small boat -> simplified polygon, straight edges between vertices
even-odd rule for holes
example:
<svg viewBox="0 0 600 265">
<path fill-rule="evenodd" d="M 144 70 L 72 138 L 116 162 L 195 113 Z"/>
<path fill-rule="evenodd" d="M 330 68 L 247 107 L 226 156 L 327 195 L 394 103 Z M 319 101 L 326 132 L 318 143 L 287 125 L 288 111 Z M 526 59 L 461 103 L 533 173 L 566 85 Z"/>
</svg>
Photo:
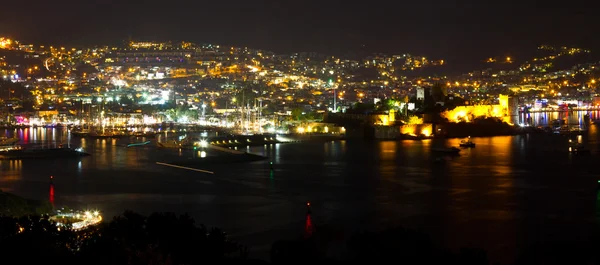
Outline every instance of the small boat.
<svg viewBox="0 0 600 265">
<path fill-rule="evenodd" d="M 128 144 L 127 147 L 131 147 L 140 146 L 147 145 L 151 143 L 151 141 L 144 141 L 146 142 L 134 143 Z"/>
<path fill-rule="evenodd" d="M 453 155 L 457 155 L 460 153 L 461 149 L 455 147 L 452 147 L 448 148 L 432 148 L 431 150 L 434 152 L 449 154 Z"/>
<path fill-rule="evenodd" d="M 555 134 L 566 135 L 581 135 L 587 132 L 587 129 L 578 127 L 574 127 L 572 128 L 567 125 L 564 125 L 561 127 L 553 129 Z"/>
<path fill-rule="evenodd" d="M 459 145 L 460 147 L 469 148 L 473 148 L 475 147 L 475 143 L 470 140 L 470 136 L 468 139 L 464 140 L 461 141 Z"/>
</svg>

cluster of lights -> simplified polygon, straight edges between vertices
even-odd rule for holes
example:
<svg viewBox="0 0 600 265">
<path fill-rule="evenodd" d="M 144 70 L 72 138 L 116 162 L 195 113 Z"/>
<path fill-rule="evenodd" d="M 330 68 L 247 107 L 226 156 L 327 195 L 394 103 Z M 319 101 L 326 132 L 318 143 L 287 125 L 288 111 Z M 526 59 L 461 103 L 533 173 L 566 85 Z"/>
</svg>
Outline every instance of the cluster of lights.
<svg viewBox="0 0 600 265">
<path fill-rule="evenodd" d="M 284 134 L 285 132 L 282 130 L 277 130 L 273 127 L 271 127 L 267 129 L 267 132 L 270 133 Z"/>
<path fill-rule="evenodd" d="M 11 39 L 5 38 L 1 37 L 3 38 L 0 38 L 0 48 L 4 49 L 8 48 L 12 45 L 13 41 Z"/>
<path fill-rule="evenodd" d="M 95 225 L 101 222 L 102 221 L 102 217 L 99 212 L 100 211 L 91 211 L 87 210 L 89 211 L 84 211 L 83 213 L 71 214 L 66 214 L 60 215 L 58 215 L 63 217 L 61 218 L 69 217 L 73 218 L 78 221 L 73 223 L 72 225 L 72 229 L 75 230 L 79 230 L 84 229 L 90 226 Z M 56 222 L 57 227 L 61 227 L 65 225 L 61 222 Z"/>
<path fill-rule="evenodd" d="M 203 140 L 200 141 L 199 144 L 201 148 L 206 148 L 208 147 L 208 143 L 207 141 L 203 139 Z"/>
</svg>

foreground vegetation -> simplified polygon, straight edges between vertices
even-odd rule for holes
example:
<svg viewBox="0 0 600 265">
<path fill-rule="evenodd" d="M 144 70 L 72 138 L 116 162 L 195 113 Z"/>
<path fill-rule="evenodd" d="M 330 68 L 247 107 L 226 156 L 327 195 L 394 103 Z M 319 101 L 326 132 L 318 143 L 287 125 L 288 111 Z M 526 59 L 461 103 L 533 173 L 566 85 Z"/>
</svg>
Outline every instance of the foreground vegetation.
<svg viewBox="0 0 600 265">
<path fill-rule="evenodd" d="M 437 247 L 427 234 L 414 230 L 399 228 L 376 232 L 366 232 L 357 234 L 348 239 L 341 239 L 331 229 L 319 228 L 309 236 L 293 240 L 284 240 L 273 243 L 271 254 L 271 262 L 251 259 L 246 247 L 229 240 L 222 230 L 215 228 L 210 229 L 202 225 L 196 225 L 194 220 L 186 215 L 177 216 L 171 213 L 155 213 L 147 217 L 131 212 L 127 212 L 111 221 L 92 229 L 81 232 L 61 231 L 45 217 L 0 217 L 0 246 L 5 261 L 13 261 L 6 264 L 30 264 L 54 261 L 64 264 L 274 264 L 378 264 L 393 262 L 399 264 L 490 264 L 485 251 L 474 248 L 464 248 L 457 252 L 453 252 Z M 597 252 L 591 251 L 584 252 L 584 248 L 563 246 L 561 248 L 531 251 L 529 256 L 523 256 L 519 264 L 559 264 L 569 261 L 563 264 L 597 264 Z"/>
<path fill-rule="evenodd" d="M 31 215 L 14 217 L 19 211 L 12 208 L 3 210 L 9 214 L 0 216 L 0 248 L 3 254 L 3 260 L 8 264 L 32 264 L 50 262 L 57 262 L 61 264 L 249 264 L 380 264 L 392 262 L 402 264 L 491 264 L 485 251 L 477 248 L 463 248 L 455 252 L 437 246 L 426 233 L 409 229 L 397 228 L 374 232 L 364 232 L 346 238 L 332 228 L 317 227 L 298 239 L 276 241 L 272 246 L 270 262 L 252 259 L 247 247 L 229 240 L 225 232 L 217 228 L 209 228 L 198 224 L 188 215 L 176 215 L 172 213 L 154 213 L 148 217 L 129 211 L 102 224 L 83 231 L 76 232 L 59 228 L 45 215 Z M 576 246 L 571 244 L 553 245 L 545 244 L 543 248 L 525 249 L 516 264 L 600 264 L 600 253 L 596 251 L 600 245 L 599 241 Z M 13 207 L 21 205 L 27 206 L 23 212 L 42 211 L 39 204 L 2 192 L 2 202 Z"/>
<path fill-rule="evenodd" d="M 31 200 L 20 197 L 13 194 L 7 193 L 0 190 L 0 216 L 17 216 L 36 215 L 40 215 L 52 212 L 53 208 L 52 204 L 48 201 L 41 201 Z"/>
</svg>

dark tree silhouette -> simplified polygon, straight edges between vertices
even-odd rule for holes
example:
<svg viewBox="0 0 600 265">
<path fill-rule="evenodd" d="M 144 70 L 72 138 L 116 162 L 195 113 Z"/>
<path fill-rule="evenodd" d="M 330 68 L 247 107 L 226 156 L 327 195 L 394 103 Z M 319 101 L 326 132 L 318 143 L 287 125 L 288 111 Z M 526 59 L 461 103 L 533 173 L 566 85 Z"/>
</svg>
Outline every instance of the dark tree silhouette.
<svg viewBox="0 0 600 265">
<path fill-rule="evenodd" d="M 367 114 L 372 112 L 376 109 L 374 104 L 366 103 L 355 103 L 351 108 L 346 111 L 346 113 L 353 114 Z"/>
<path fill-rule="evenodd" d="M 301 108 L 295 108 L 291 110 L 291 116 L 292 120 L 296 121 L 300 121 L 302 118 L 302 114 L 303 112 Z"/>
<path fill-rule="evenodd" d="M 32 98 L 32 94 L 20 83 L 15 83 L 1 79 L 0 80 L 0 99 L 5 100 L 12 100 L 16 99 L 21 100 L 29 100 Z"/>
<path fill-rule="evenodd" d="M 202 225 L 198 226 L 188 214 L 179 216 L 172 213 L 156 213 L 147 217 L 131 212 L 127 212 L 96 228 L 78 232 L 60 229 L 46 217 L 0 217 L 0 247 L 2 251 L 4 264 L 38 264 L 50 262 L 64 264 L 244 264 L 267 264 L 267 262 L 247 259 L 247 249 L 227 239 L 226 233 L 218 229 L 209 229 Z M 477 248 L 462 248 L 457 252 L 452 252 L 437 246 L 426 233 L 414 230 L 401 228 L 390 229 L 378 232 L 365 232 L 355 235 L 346 242 L 339 231 L 319 227 L 307 236 L 294 240 L 282 240 L 273 244 L 271 254 L 272 264 L 385 264 L 389 263 L 406 264 L 490 264 L 485 251 Z M 597 264 L 600 259 L 598 252 L 599 240 L 582 244 L 572 244 L 568 242 L 553 243 L 545 242 L 539 246 L 526 248 L 523 256 L 517 260 L 517 264 Z M 344 246 L 344 259 L 334 254 L 339 246 Z"/>
<path fill-rule="evenodd" d="M 392 262 L 402 264 L 489 264 L 485 251 L 471 248 L 462 249 L 458 254 L 436 247 L 428 235 L 418 231 L 400 228 L 376 232 L 364 232 L 350 238 L 347 245 L 348 258 L 340 260 L 333 260 L 327 257 L 328 247 L 332 244 L 324 244 L 323 241 L 331 238 L 327 236 L 320 236 L 318 232 L 311 237 L 288 241 L 278 241 L 272 246 L 271 259 L 273 264 L 304 264 L 308 263 L 345 264 L 386 264 Z"/>
<path fill-rule="evenodd" d="M 440 83 L 435 83 L 431 88 L 431 95 L 434 102 L 444 102 L 447 94 L 447 89 L 444 84 Z"/>
<path fill-rule="evenodd" d="M 98 233 L 81 248 L 81 257 L 96 257 L 97 264 L 199 264 L 207 262 L 215 262 L 230 259 L 246 257 L 246 250 L 238 244 L 227 240 L 224 232 L 215 228 L 209 230 L 204 226 L 197 227 L 193 219 L 187 215 L 177 216 L 171 213 L 156 213 L 147 217 L 131 212 L 127 212 L 121 217 L 115 217 L 113 221 L 100 228 Z M 112 255 L 102 255 L 102 252 L 108 252 Z"/>
<path fill-rule="evenodd" d="M 123 216 L 115 217 L 112 221 L 95 228 L 84 231 L 75 232 L 68 230 L 61 230 L 46 217 L 24 217 L 20 218 L 0 217 L 0 246 L 4 259 L 17 261 L 21 264 L 29 264 L 52 261 L 59 261 L 64 264 L 212 264 L 226 262 L 242 262 L 246 260 L 247 249 L 238 244 L 227 240 L 225 233 L 218 229 L 208 229 L 203 226 L 196 226 L 194 220 L 187 215 L 177 216 L 171 213 L 156 213 L 148 217 L 131 212 L 126 212 Z"/>
<path fill-rule="evenodd" d="M 0 248 L 3 252 L 3 259 L 17 261 L 22 264 L 31 264 L 43 261 L 62 259 L 69 261 L 72 256 L 72 252 L 68 246 L 72 246 L 76 239 L 73 233 L 68 231 L 59 231 L 58 227 L 53 223 L 49 221 L 47 217 L 28 217 L 17 218 L 5 217 L 0 218 Z"/>
</svg>

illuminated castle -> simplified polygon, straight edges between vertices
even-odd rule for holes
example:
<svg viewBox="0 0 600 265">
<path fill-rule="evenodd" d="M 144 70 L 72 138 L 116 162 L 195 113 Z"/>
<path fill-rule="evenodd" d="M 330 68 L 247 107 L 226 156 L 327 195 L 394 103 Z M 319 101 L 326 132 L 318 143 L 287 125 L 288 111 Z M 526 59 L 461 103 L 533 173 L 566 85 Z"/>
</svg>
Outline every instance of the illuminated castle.
<svg viewBox="0 0 600 265">
<path fill-rule="evenodd" d="M 509 124 L 515 124 L 518 119 L 518 103 L 516 99 L 507 95 L 500 95 L 498 105 L 482 105 L 464 106 L 460 106 L 442 113 L 442 116 L 452 122 L 471 122 L 475 119 L 489 117 L 499 118 L 503 121 Z"/>
</svg>

